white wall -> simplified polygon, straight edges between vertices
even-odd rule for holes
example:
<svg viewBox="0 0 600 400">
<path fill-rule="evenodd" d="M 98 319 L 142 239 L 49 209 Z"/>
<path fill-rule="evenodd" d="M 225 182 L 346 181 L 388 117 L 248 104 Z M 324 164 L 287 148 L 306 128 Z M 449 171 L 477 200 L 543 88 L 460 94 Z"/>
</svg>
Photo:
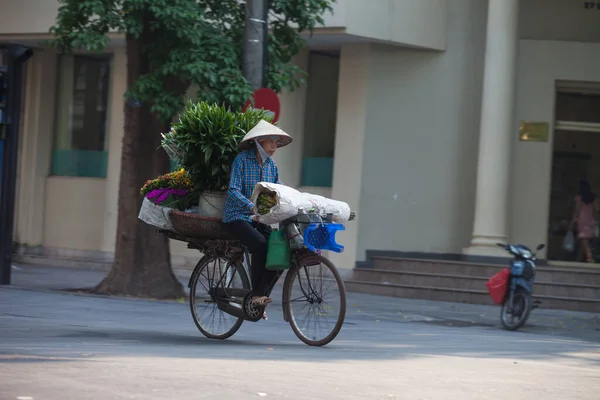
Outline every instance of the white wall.
<svg viewBox="0 0 600 400">
<path fill-rule="evenodd" d="M 117 203 L 123 128 L 123 97 L 126 87 L 125 71 L 126 65 L 125 54 L 122 48 L 117 48 L 113 57 L 108 122 L 109 131 L 108 138 L 109 152 L 108 175 L 106 179 L 49 176 L 53 131 L 54 111 L 56 99 L 55 90 L 57 74 L 55 53 L 51 50 L 37 50 L 29 65 L 26 89 L 26 101 L 21 146 L 15 239 L 20 243 L 35 246 L 42 245 L 48 248 L 106 252 L 110 255 L 114 250 L 118 210 Z M 305 88 L 301 88 L 292 93 L 282 93 L 282 111 L 280 126 L 295 138 L 294 143 L 280 151 L 277 156 L 283 179 L 291 186 L 299 187 L 301 165 Z M 199 252 L 187 249 L 185 242 L 170 241 L 173 263 L 179 265 L 193 265 L 199 258 Z M 305 51 L 295 59 L 302 68 L 306 68 L 307 57 Z"/>
<path fill-rule="evenodd" d="M 278 165 L 282 181 L 287 185 L 296 188 L 300 186 L 301 170 L 304 141 L 304 124 L 306 93 L 306 86 L 304 85 L 292 92 L 283 92 L 280 96 L 281 112 L 278 125 L 280 127 L 293 138 L 293 142 L 289 145 L 278 150 L 274 158 Z M 293 62 L 305 71 L 307 71 L 308 65 L 308 50 L 304 50 L 294 58 Z"/>
<path fill-rule="evenodd" d="M 0 2 L 0 34 L 20 34 L 25 33 L 29 34 L 40 33 L 46 34 L 55 21 L 59 5 L 57 0 L 4 0 Z"/>
<path fill-rule="evenodd" d="M 346 20 L 346 32 L 350 34 L 395 43 L 441 50 L 446 46 L 448 0 L 377 0 L 373 1 L 357 0 L 339 0 L 347 3 L 345 12 Z M 454 7 L 454 0 L 451 1 Z"/>
<path fill-rule="evenodd" d="M 321 33 L 346 34 L 374 40 L 404 45 L 440 50 L 445 49 L 446 40 L 448 0 L 337 0 L 332 5 L 332 12 L 327 12 L 323 15 L 324 25 L 317 27 L 316 32 Z M 339 40 L 336 44 L 342 44 Z"/>
<path fill-rule="evenodd" d="M 68 249 L 96 251 L 102 250 L 104 234 L 104 213 L 106 180 L 97 178 L 87 178 L 51 176 L 46 179 L 46 200 L 44 214 L 44 228 L 43 243 L 45 247 Z"/>
<path fill-rule="evenodd" d="M 51 155 L 53 145 L 57 71 L 56 67 L 57 57 L 53 49 L 36 50 L 28 65 L 22 133 L 19 164 L 19 173 L 15 240 L 22 244 L 33 246 L 41 245 L 51 248 L 97 251 L 103 249 L 104 223 L 104 215 L 106 199 L 106 179 L 49 176 Z"/>
<path fill-rule="evenodd" d="M 367 249 L 434 252 L 459 252 L 468 244 L 472 231 L 475 184 L 487 8 L 487 3 L 479 0 L 453 0 L 449 12 L 449 27 L 446 52 L 440 53 L 418 51 L 379 46 L 372 46 L 371 52 L 363 168 L 357 258 L 363 260 Z"/>
<path fill-rule="evenodd" d="M 336 2 L 330 6 L 332 6 L 332 12 L 327 12 L 322 16 L 324 20 L 324 26 L 328 28 L 345 28 L 346 24 L 346 11 L 348 3 L 348 0 L 336 0 Z"/>
<path fill-rule="evenodd" d="M 520 39 L 526 39 L 594 42 L 600 41 L 600 9 L 585 9 L 583 5 L 589 0 L 521 0 L 520 13 Z"/>
<path fill-rule="evenodd" d="M 446 18 L 447 0 L 377 0 L 373 1 L 359 0 L 338 0 L 333 5 L 333 13 L 327 12 L 324 16 L 325 27 L 341 30 L 351 34 L 368 38 L 428 48 L 441 49 L 445 48 Z M 55 23 L 58 7 L 58 0 L 4 0 L 1 5 L 0 16 L 0 35 L 13 34 L 48 34 L 49 28 Z"/>
<path fill-rule="evenodd" d="M 517 106 L 513 145 L 512 179 L 510 209 L 510 240 L 532 246 L 546 242 L 550 195 L 552 151 L 555 91 L 555 80 L 564 80 L 600 82 L 600 43 L 557 42 L 521 40 L 519 48 L 517 98 Z M 518 140 L 518 123 L 519 119 L 550 123 L 550 136 L 548 142 L 522 142 Z"/>
</svg>

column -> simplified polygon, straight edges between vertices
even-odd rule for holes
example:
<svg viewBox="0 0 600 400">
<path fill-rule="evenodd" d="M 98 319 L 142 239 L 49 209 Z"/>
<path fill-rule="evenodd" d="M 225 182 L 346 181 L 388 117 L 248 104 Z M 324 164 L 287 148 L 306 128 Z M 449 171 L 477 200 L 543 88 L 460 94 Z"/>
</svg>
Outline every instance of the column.
<svg viewBox="0 0 600 400">
<path fill-rule="evenodd" d="M 489 0 L 481 119 L 474 227 L 470 246 L 464 250 L 465 254 L 496 256 L 505 256 L 504 252 L 494 244 L 498 242 L 505 242 L 507 237 L 507 214 L 510 162 L 511 157 L 510 152 L 513 122 L 513 107 L 515 94 L 518 35 L 518 18 L 519 0 Z"/>
<path fill-rule="evenodd" d="M 348 44 L 341 47 L 338 94 L 336 132 L 335 137 L 335 152 L 331 198 L 347 202 L 353 210 L 357 212 L 356 220 L 346 224 L 346 231 L 339 232 L 336 237 L 337 242 L 345 246 L 344 252 L 340 253 L 328 252 L 327 256 L 334 262 L 343 278 L 351 276 L 352 270 L 355 266 L 356 262 L 364 260 L 364 250 L 361 249 L 358 236 L 361 214 L 361 182 L 362 178 L 368 95 L 369 59 L 371 55 L 370 44 Z"/>
<path fill-rule="evenodd" d="M 111 75 L 108 108 L 108 128 L 107 137 L 108 161 L 106 183 L 105 211 L 104 220 L 104 238 L 102 246 L 102 250 L 109 253 L 113 253 L 116 240 L 118 209 L 118 196 L 120 177 L 122 146 L 122 142 L 124 131 L 124 95 L 127 89 L 127 67 L 126 50 L 125 46 L 120 46 L 113 49 L 113 59 L 111 67 Z"/>
</svg>

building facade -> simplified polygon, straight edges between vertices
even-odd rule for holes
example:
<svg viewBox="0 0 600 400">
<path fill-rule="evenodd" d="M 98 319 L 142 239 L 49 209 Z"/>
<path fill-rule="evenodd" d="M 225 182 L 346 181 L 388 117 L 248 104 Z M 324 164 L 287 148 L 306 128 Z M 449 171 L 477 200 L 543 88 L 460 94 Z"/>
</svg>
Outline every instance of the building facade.
<svg viewBox="0 0 600 400">
<path fill-rule="evenodd" d="M 281 127 L 296 139 L 276 155 L 285 184 L 348 202 L 359 215 L 337 239 L 347 247 L 343 253 L 330 255 L 343 271 L 350 271 L 356 263 L 365 260 L 367 250 L 501 256 L 494 243 L 508 240 L 532 246 L 547 243 L 543 256 L 556 263 L 571 262 L 561 249 L 562 238 L 573 213 L 572 202 L 580 179 L 585 178 L 600 192 L 600 115 L 595 112 L 600 104 L 600 1 L 551 0 L 338 0 L 333 13 L 307 42 L 307 48 L 294 61 L 309 72 L 308 86 L 282 95 Z M 104 54 L 61 55 L 43 44 L 56 15 L 57 2 L 48 0 L 9 1 L 0 14 L 0 42 L 25 44 L 35 48 L 27 67 L 21 130 L 15 241 L 21 245 L 20 253 L 58 258 L 111 260 L 115 242 L 118 186 L 123 128 L 123 96 L 126 86 L 126 57 L 123 39 L 115 36 Z M 174 265 L 193 265 L 199 257 L 180 243 L 171 243 Z"/>
</svg>

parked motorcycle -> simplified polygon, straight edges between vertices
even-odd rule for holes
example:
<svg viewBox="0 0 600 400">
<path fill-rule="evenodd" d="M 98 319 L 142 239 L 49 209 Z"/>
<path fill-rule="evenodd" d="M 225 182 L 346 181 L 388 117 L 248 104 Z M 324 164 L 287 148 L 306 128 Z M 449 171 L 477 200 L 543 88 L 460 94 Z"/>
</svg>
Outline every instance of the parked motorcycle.
<svg viewBox="0 0 600 400">
<path fill-rule="evenodd" d="M 498 243 L 497 245 L 501 247 L 515 257 L 510 263 L 510 267 L 502 271 L 490 279 L 487 284 L 488 289 L 493 300 L 498 304 L 502 304 L 501 313 L 501 321 L 504 328 L 513 331 L 519 329 L 526 323 L 531 311 L 539 306 L 539 301 L 533 302 L 532 297 L 533 287 L 535 279 L 536 267 L 535 263 L 537 252 L 545 248 L 544 244 L 538 245 L 535 252 L 523 245 L 515 245 Z"/>
</svg>

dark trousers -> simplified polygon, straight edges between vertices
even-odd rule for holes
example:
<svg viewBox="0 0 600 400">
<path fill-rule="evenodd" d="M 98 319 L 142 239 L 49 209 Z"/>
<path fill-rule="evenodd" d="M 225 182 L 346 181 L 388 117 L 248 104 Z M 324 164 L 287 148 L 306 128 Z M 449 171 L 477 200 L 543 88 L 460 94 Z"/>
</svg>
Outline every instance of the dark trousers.
<svg viewBox="0 0 600 400">
<path fill-rule="evenodd" d="M 277 277 L 278 271 L 269 270 L 265 268 L 267 255 L 267 242 L 272 230 L 270 226 L 253 222 L 242 221 L 238 220 L 225 224 L 227 228 L 237 239 L 242 244 L 247 247 L 252 256 L 250 270 L 253 295 L 258 296 L 269 296 L 269 287 L 273 281 Z"/>
</svg>

